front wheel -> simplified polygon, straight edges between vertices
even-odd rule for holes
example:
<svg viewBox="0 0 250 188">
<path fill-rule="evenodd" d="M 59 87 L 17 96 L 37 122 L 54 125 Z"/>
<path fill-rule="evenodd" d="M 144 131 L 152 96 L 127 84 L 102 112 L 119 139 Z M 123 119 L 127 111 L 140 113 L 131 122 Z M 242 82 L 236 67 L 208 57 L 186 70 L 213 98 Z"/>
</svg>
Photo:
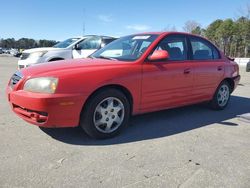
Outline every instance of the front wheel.
<svg viewBox="0 0 250 188">
<path fill-rule="evenodd" d="M 219 86 L 217 89 L 211 102 L 211 106 L 213 109 L 220 110 L 224 109 L 227 105 L 230 99 L 230 87 L 228 83 L 229 82 L 223 81 Z"/>
<path fill-rule="evenodd" d="M 127 125 L 129 120 L 130 114 L 130 105 L 128 100 L 124 94 L 118 90 L 114 89 L 108 89 L 100 91 L 92 96 L 89 100 L 85 106 L 82 115 L 81 113 L 80 125 L 89 136 L 99 139 L 112 137 L 118 134 L 121 130 L 121 129 Z"/>
</svg>

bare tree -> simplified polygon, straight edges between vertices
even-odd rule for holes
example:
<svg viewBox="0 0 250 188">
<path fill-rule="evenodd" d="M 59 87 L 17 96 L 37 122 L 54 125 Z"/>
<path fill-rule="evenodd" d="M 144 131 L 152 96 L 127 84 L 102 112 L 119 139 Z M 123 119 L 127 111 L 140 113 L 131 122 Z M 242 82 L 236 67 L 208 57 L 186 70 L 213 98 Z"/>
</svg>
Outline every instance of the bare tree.
<svg viewBox="0 0 250 188">
<path fill-rule="evenodd" d="M 246 16 L 249 20 L 250 18 L 250 4 L 247 4 L 246 7 Z"/>
<path fill-rule="evenodd" d="M 197 22 L 193 20 L 188 20 L 190 21 L 185 22 L 183 29 L 184 31 L 190 33 L 195 29 L 198 27 L 202 27 L 200 26 L 202 25 Z"/>
<path fill-rule="evenodd" d="M 168 25 L 161 30 L 163 31 L 177 31 L 176 27 L 173 25 Z"/>
<path fill-rule="evenodd" d="M 239 19 L 241 17 L 247 17 L 245 18 L 250 19 L 250 4 L 247 4 L 243 7 L 239 7 L 237 10 L 235 20 Z"/>
</svg>

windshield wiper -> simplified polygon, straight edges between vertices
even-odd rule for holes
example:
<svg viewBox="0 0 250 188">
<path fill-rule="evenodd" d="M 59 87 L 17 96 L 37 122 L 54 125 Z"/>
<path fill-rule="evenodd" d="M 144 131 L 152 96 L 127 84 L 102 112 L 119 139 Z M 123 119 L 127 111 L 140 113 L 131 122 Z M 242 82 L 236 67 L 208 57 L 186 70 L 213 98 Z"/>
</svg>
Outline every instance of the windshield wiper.
<svg viewBox="0 0 250 188">
<path fill-rule="evenodd" d="M 95 57 L 98 58 L 111 60 L 117 60 L 117 59 L 110 57 L 99 55 L 101 56 Z"/>
</svg>

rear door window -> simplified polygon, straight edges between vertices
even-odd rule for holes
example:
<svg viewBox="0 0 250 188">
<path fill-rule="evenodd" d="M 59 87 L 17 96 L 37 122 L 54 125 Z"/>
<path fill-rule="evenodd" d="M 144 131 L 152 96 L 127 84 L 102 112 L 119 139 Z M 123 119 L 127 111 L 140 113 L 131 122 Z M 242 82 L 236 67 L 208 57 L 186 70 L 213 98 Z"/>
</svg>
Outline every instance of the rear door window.
<svg viewBox="0 0 250 188">
<path fill-rule="evenodd" d="M 200 38 L 192 37 L 191 36 L 190 41 L 192 49 L 192 59 L 195 60 L 206 60 L 219 59 L 219 54 L 217 49 L 212 45 L 208 42 Z"/>
</svg>

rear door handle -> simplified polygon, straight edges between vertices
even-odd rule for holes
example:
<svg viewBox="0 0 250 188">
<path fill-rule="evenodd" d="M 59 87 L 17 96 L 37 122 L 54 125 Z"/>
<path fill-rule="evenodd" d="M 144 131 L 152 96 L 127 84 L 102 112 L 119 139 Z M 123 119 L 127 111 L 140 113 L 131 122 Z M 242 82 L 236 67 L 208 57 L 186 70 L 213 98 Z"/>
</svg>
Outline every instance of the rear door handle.
<svg viewBox="0 0 250 188">
<path fill-rule="evenodd" d="M 222 66 L 218 66 L 217 69 L 218 71 L 222 71 Z"/>
<path fill-rule="evenodd" d="M 184 69 L 184 74 L 189 74 L 191 72 L 190 68 L 186 68 L 188 69 Z"/>
</svg>

